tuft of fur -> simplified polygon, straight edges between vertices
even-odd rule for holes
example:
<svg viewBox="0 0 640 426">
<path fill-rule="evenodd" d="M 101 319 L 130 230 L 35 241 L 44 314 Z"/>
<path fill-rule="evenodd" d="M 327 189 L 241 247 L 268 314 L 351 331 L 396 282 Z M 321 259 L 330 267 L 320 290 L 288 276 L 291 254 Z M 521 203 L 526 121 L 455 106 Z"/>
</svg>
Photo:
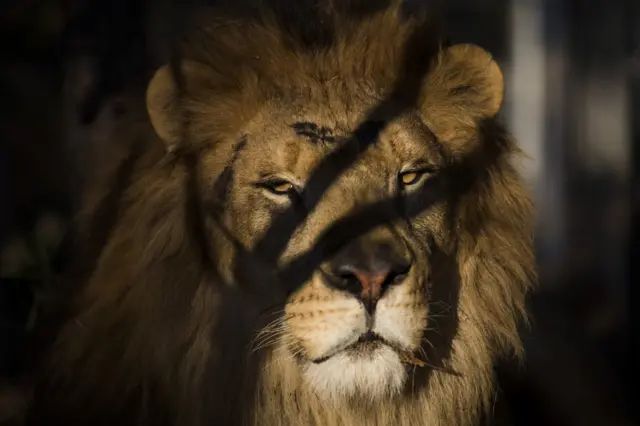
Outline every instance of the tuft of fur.
<svg viewBox="0 0 640 426">
<path fill-rule="evenodd" d="M 361 394 L 367 395 L 371 402 L 393 397 L 402 391 L 407 373 L 397 353 L 386 346 L 374 355 L 356 361 L 349 359 L 349 355 L 340 353 L 329 359 L 320 365 L 312 364 L 305 366 L 303 374 L 310 383 L 310 386 L 318 397 L 339 408 L 343 399 L 357 398 Z M 346 363 L 349 367 L 345 368 Z"/>
<path fill-rule="evenodd" d="M 525 297 L 536 277 L 533 253 L 533 208 L 527 191 L 510 162 L 519 151 L 495 120 L 480 114 L 491 102 L 478 94 L 486 82 L 477 70 L 438 60 L 442 46 L 428 18 L 406 15 L 397 1 L 366 14 L 354 15 L 351 9 L 362 2 L 321 2 L 298 15 L 290 2 L 260 3 L 253 16 L 239 19 L 221 10 L 199 16 L 205 21 L 185 42 L 184 56 L 202 66 L 188 69 L 175 114 L 187 116 L 186 139 L 171 156 L 165 158 L 162 143 L 149 132 L 130 132 L 130 155 L 110 155 L 113 161 L 95 181 L 79 222 L 81 234 L 96 257 L 55 337 L 55 343 L 44 353 L 28 415 L 29 425 L 271 425 L 394 425 L 469 426 L 475 424 L 494 396 L 492 368 L 497 358 L 522 351 L 517 325 L 526 318 Z M 242 259 L 243 241 L 233 241 L 220 231 L 209 241 L 202 238 L 209 233 L 204 199 L 212 189 L 206 170 L 229 170 L 241 130 L 277 110 L 312 103 L 345 113 L 331 118 L 345 128 L 355 128 L 367 111 L 391 95 L 394 103 L 414 103 L 444 148 L 456 175 L 455 210 L 440 214 L 451 222 L 432 238 L 456 243 L 442 245 L 445 253 L 432 262 L 444 264 L 432 281 L 449 282 L 460 291 L 456 307 L 444 306 L 440 315 L 451 317 L 456 329 L 440 364 L 414 370 L 401 364 L 397 354 L 387 347 L 345 369 L 345 353 L 319 364 L 301 368 L 282 325 L 275 329 L 276 340 L 253 352 L 249 349 L 257 331 L 264 330 L 261 308 L 278 295 L 275 287 L 257 295 L 229 277 L 233 259 Z M 242 221 L 247 211 L 234 216 L 244 234 L 251 234 L 251 225 Z M 431 327 L 438 328 L 438 310 L 430 306 Z M 218 143 L 214 157 L 203 154 L 210 142 Z M 254 283 L 270 277 L 254 277 L 246 266 L 241 271 Z M 473 81 L 477 90 L 461 87 L 459 81 Z M 360 390 L 367 389 L 372 398 L 357 398 Z M 366 173 L 374 177 L 378 170 L 371 164 Z M 168 126 L 166 135 L 181 130 Z M 377 326 L 391 328 L 393 323 L 381 323 Z"/>
</svg>

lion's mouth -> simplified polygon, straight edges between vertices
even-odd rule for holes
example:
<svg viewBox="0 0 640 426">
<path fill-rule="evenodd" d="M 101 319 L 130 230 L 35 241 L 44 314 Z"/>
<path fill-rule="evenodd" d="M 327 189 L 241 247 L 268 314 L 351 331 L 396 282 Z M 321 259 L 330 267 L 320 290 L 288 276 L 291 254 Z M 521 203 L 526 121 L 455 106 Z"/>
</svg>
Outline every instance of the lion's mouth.
<svg viewBox="0 0 640 426">
<path fill-rule="evenodd" d="M 373 351 L 377 348 L 383 345 L 387 345 L 386 341 L 381 337 L 377 334 L 371 331 L 369 331 L 359 337 L 357 341 L 349 345 L 341 351 L 344 352 L 351 352 L 359 354 L 365 354 L 369 353 Z"/>
<path fill-rule="evenodd" d="M 351 353 L 360 355 L 364 355 L 373 351 L 383 345 L 387 344 L 382 337 L 371 331 L 369 331 L 357 337 L 359 338 L 355 341 L 342 346 L 340 346 L 323 357 L 312 360 L 315 364 L 320 364 L 328 360 L 339 353 Z"/>
<path fill-rule="evenodd" d="M 406 350 L 390 342 L 371 330 L 359 336 L 356 341 L 348 344 L 333 351 L 328 355 L 312 360 L 313 363 L 320 364 L 328 360 L 339 353 L 348 353 L 355 356 L 366 356 L 371 355 L 374 351 L 382 346 L 387 346 L 394 350 L 400 357 L 402 362 L 423 367 L 424 363 L 414 355 L 412 351 Z"/>
</svg>

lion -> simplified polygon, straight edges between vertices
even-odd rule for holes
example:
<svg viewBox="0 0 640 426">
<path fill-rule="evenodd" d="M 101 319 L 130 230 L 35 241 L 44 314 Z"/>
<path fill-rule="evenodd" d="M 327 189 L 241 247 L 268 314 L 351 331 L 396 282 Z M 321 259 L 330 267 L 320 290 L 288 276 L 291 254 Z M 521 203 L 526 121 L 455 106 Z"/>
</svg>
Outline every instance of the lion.
<svg viewBox="0 0 640 426">
<path fill-rule="evenodd" d="M 527 320 L 525 300 L 537 277 L 533 253 L 534 210 L 529 191 L 512 162 L 522 153 L 498 119 L 505 87 L 500 67 L 486 50 L 471 44 L 446 45 L 430 14 L 406 11 L 400 1 L 387 2 L 363 14 L 361 2 L 298 2 L 265 2 L 241 17 L 219 8 L 200 13 L 184 39 L 180 59 L 156 70 L 140 103 L 149 115 L 130 134 L 130 154 L 110 156 L 119 160 L 88 195 L 80 229 L 88 242 L 106 221 L 111 231 L 99 231 L 104 241 L 86 274 L 52 343 L 42 354 L 26 416 L 27 425 L 403 425 L 464 426 L 477 424 L 491 408 L 495 394 L 493 366 L 502 357 L 523 355 L 518 327 Z"/>
</svg>

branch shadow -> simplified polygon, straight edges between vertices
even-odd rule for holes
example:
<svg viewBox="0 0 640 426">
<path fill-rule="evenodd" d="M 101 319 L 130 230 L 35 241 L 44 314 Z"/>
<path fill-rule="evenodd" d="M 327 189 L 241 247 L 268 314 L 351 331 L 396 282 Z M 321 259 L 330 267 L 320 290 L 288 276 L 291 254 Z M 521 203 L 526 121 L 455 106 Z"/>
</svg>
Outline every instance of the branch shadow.
<svg viewBox="0 0 640 426">
<path fill-rule="evenodd" d="M 406 393 L 413 395 L 427 391 L 430 385 L 432 376 L 436 371 L 457 376 L 461 374 L 446 365 L 451 355 L 453 341 L 459 326 L 458 309 L 459 297 L 461 284 L 457 259 L 453 256 L 441 250 L 437 245 L 433 245 L 431 253 L 432 276 L 428 298 L 429 309 L 427 322 L 428 326 L 422 337 L 421 351 L 424 358 L 425 367 L 413 369 L 414 376 L 410 387 L 406 388 Z"/>
</svg>

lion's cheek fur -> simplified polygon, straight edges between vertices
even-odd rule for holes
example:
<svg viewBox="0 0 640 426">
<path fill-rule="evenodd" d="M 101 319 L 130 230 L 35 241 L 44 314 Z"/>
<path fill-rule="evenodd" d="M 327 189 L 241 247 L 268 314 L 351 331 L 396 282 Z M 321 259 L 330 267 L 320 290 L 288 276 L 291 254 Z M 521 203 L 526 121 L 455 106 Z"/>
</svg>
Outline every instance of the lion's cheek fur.
<svg viewBox="0 0 640 426">
<path fill-rule="evenodd" d="M 314 277 L 310 282 L 304 285 L 290 297 L 285 307 L 283 324 L 284 328 L 284 342 L 297 351 L 305 358 L 310 360 L 323 357 L 334 348 L 346 342 L 353 334 L 365 329 L 366 325 L 364 316 L 359 302 L 354 298 L 345 298 L 342 294 L 323 285 L 320 279 Z"/>
<path fill-rule="evenodd" d="M 373 319 L 373 331 L 387 340 L 392 342 L 405 350 L 412 351 L 419 349 L 423 333 L 427 326 L 428 304 L 426 290 L 415 279 L 405 285 L 398 286 L 390 289 L 386 296 L 381 299 L 376 308 L 376 313 Z"/>
</svg>

